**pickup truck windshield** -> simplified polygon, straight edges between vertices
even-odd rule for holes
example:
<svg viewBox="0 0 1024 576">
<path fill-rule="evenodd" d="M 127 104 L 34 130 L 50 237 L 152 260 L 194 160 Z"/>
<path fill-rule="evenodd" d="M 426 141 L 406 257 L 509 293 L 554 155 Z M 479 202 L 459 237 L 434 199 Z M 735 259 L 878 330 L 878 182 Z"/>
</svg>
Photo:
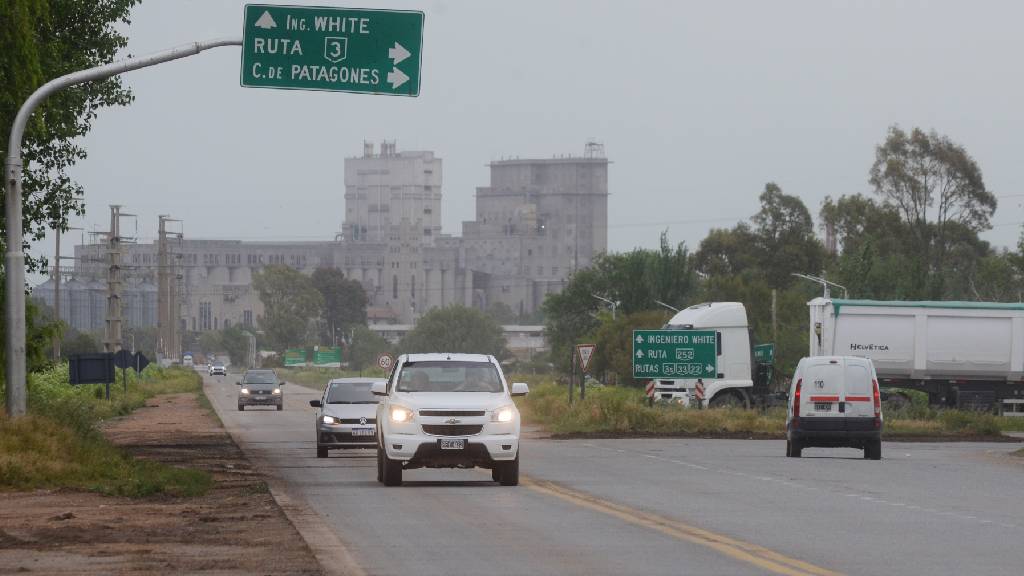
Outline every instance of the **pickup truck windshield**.
<svg viewBox="0 0 1024 576">
<path fill-rule="evenodd" d="M 401 392 L 476 392 L 501 393 L 504 389 L 499 375 L 494 365 L 484 362 L 428 361 L 412 362 L 404 364 L 398 378 L 397 390 Z"/>
</svg>

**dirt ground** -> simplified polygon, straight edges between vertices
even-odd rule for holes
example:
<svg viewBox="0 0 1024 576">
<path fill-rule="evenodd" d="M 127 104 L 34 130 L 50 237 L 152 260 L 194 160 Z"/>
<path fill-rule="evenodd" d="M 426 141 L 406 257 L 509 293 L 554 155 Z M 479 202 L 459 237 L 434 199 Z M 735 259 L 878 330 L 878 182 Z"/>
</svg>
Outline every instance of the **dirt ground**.
<svg viewBox="0 0 1024 576">
<path fill-rule="evenodd" d="M 51 491 L 0 494 L 0 574 L 197 574 L 210 575 L 259 574 L 277 575 L 322 574 L 312 553 L 271 496 L 265 484 L 215 418 L 190 393 L 155 397 L 143 408 L 106 426 L 104 434 L 136 456 L 212 472 L 216 486 L 204 496 L 195 498 L 154 497 L 135 500 L 81 492 Z"/>
</svg>

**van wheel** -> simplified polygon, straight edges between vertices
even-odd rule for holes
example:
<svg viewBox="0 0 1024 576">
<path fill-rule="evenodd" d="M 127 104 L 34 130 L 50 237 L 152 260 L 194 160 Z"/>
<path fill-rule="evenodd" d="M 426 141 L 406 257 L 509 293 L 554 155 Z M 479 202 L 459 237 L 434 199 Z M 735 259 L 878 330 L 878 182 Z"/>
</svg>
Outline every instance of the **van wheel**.
<svg viewBox="0 0 1024 576">
<path fill-rule="evenodd" d="M 519 483 L 519 455 L 518 453 L 514 460 L 506 462 L 499 462 L 497 468 L 499 477 L 498 481 L 503 486 L 517 486 Z"/>
<path fill-rule="evenodd" d="M 864 458 L 872 460 L 880 460 L 882 452 L 881 449 L 881 439 L 877 440 L 873 440 L 866 442 L 864 450 Z"/>
<path fill-rule="evenodd" d="M 802 454 L 802 450 L 803 446 L 801 444 L 798 440 L 787 440 L 786 449 L 786 456 L 794 458 L 800 458 Z"/>
<path fill-rule="evenodd" d="M 402 483 L 402 465 L 401 461 L 391 459 L 387 457 L 386 453 L 383 449 L 379 449 L 378 456 L 381 468 L 381 481 L 386 486 L 400 486 Z"/>
</svg>

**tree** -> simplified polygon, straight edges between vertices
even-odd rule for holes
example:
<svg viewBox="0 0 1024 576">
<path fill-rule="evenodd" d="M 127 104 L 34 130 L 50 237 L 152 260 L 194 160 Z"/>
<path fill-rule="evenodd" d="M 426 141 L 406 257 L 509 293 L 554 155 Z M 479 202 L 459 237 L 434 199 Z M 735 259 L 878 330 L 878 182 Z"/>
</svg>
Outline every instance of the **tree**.
<svg viewBox="0 0 1024 576">
<path fill-rule="evenodd" d="M 760 196 L 761 210 L 751 219 L 755 225 L 756 245 L 760 253 L 758 264 L 771 287 L 784 288 L 793 281 L 792 272 L 817 273 L 822 269 L 824 249 L 814 234 L 814 225 L 809 211 L 799 197 L 784 194 L 777 184 L 769 182 Z"/>
<path fill-rule="evenodd" d="M 926 133 L 917 127 L 908 134 L 897 126 L 891 126 L 885 141 L 877 147 L 875 161 L 871 168 L 869 181 L 878 196 L 897 211 L 910 232 L 911 248 L 916 266 L 907 272 L 913 275 L 917 289 L 930 299 L 944 297 L 947 275 L 943 273 L 948 255 L 955 250 L 954 242 L 966 232 L 975 234 L 991 227 L 990 220 L 997 206 L 996 198 L 985 186 L 980 168 L 963 147 L 934 131 Z"/>
<path fill-rule="evenodd" d="M 351 369 L 362 370 L 376 366 L 376 360 L 379 355 L 391 351 L 391 346 L 383 337 L 362 325 L 356 325 L 353 330 L 353 338 L 348 350 L 347 359 Z"/>
<path fill-rule="evenodd" d="M 493 302 L 488 307 L 485 314 L 499 324 L 504 325 L 509 324 L 513 324 L 517 322 L 517 317 L 512 308 L 503 302 Z"/>
<path fill-rule="evenodd" d="M 249 337 L 242 328 L 235 326 L 231 327 L 224 329 L 220 332 L 220 338 L 221 348 L 228 353 L 232 365 L 237 366 L 249 366 Z"/>
<path fill-rule="evenodd" d="M 4 88 L 0 93 L 0 157 L 6 157 L 8 140 L 14 117 L 28 96 L 45 82 L 65 74 L 111 62 L 128 41 L 118 30 L 122 24 L 127 24 L 130 10 L 140 0 L 5 0 L 0 6 L 0 83 Z M 24 141 L 24 212 L 25 248 L 42 238 L 48 228 L 66 229 L 68 214 L 83 214 L 82 187 L 71 179 L 67 170 L 87 156 L 79 141 L 90 129 L 99 109 L 109 106 L 128 105 L 133 97 L 116 76 L 101 82 L 93 82 L 66 89 L 48 98 L 34 114 L 26 130 Z M 26 260 L 29 271 L 36 269 L 41 262 L 30 256 Z M 0 213 L 0 232 L 6 232 L 6 222 Z"/>
<path fill-rule="evenodd" d="M 267 345 L 282 353 L 286 348 L 307 343 L 307 327 L 310 321 L 318 317 L 323 306 L 323 297 L 314 287 L 310 278 L 291 268 L 283 265 L 271 265 L 253 274 L 253 286 L 264 306 L 264 314 L 258 322 L 266 336 Z"/>
<path fill-rule="evenodd" d="M 444 308 L 435 308 L 424 315 L 413 329 L 401 341 L 398 346 L 401 353 L 441 352 L 491 354 L 500 360 L 509 357 L 505 337 L 501 326 L 495 321 L 478 310 L 461 306 L 451 306 Z"/>
<path fill-rule="evenodd" d="M 328 343 L 333 343 L 337 337 L 347 335 L 355 325 L 366 325 L 367 317 L 366 309 L 368 301 L 365 291 L 358 281 L 347 279 L 341 270 L 333 268 L 318 268 L 312 275 L 311 280 L 312 284 L 323 298 L 322 316 L 324 321 L 324 331 L 320 336 Z"/>
<path fill-rule="evenodd" d="M 618 316 L 613 320 L 610 315 L 603 316 L 601 324 L 589 338 L 596 346 L 590 373 L 612 375 L 618 383 L 633 383 L 632 374 L 632 330 L 653 329 L 660 329 L 672 316 L 671 312 L 664 310 L 653 310 Z"/>
</svg>

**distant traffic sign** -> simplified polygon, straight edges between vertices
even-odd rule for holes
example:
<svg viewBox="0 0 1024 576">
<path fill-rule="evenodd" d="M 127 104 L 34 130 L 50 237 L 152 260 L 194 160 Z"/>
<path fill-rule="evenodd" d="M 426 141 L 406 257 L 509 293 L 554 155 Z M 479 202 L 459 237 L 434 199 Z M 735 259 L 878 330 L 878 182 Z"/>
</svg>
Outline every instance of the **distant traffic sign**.
<svg viewBox="0 0 1024 576">
<path fill-rule="evenodd" d="M 593 354 L 596 348 L 596 344 L 576 344 L 576 349 L 579 359 L 579 365 L 581 369 L 581 372 L 585 373 L 588 371 Z"/>
<path fill-rule="evenodd" d="M 753 350 L 755 359 L 758 363 L 770 365 L 774 364 L 775 346 L 772 342 L 768 344 L 762 344 L 754 346 Z"/>
<path fill-rule="evenodd" d="M 394 360 L 392 356 L 386 353 L 383 353 L 378 356 L 377 361 L 378 367 L 384 370 L 389 370 L 393 364 Z"/>
<path fill-rule="evenodd" d="M 715 378 L 717 374 L 717 333 L 713 331 L 675 330 L 634 330 L 633 335 L 633 348 L 632 361 L 634 378 L 643 379 L 651 378 L 682 379 Z"/>
<path fill-rule="evenodd" d="M 416 11 L 403 11 L 250 4 L 245 6 L 241 68 L 241 86 L 248 87 L 334 91 L 413 96 L 419 95 L 424 13 Z"/>
</svg>

